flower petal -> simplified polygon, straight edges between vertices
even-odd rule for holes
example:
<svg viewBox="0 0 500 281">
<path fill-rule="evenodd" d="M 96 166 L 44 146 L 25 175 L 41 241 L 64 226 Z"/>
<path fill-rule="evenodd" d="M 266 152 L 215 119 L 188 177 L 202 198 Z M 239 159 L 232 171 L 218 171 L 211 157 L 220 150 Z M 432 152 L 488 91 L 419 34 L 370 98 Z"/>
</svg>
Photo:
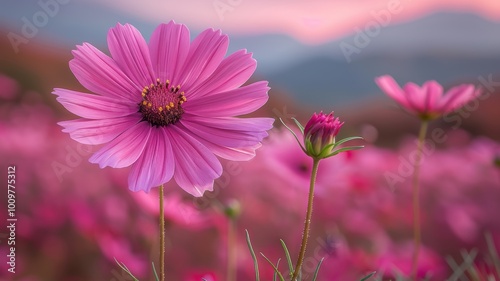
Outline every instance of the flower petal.
<svg viewBox="0 0 500 281">
<path fill-rule="evenodd" d="M 173 152 L 175 159 L 175 167 L 174 176 L 175 180 L 180 187 L 194 196 L 202 196 L 204 192 L 213 190 L 213 185 L 214 179 L 219 177 L 222 173 L 222 167 L 219 160 L 210 150 L 181 129 L 176 126 L 172 126 L 165 130 L 172 143 Z"/>
<path fill-rule="evenodd" d="M 107 39 L 110 52 L 112 57 L 129 78 L 142 88 L 149 85 L 154 82 L 157 78 L 153 70 L 148 45 L 138 30 L 130 24 L 120 25 L 122 24 L 118 24 L 109 30 Z"/>
<path fill-rule="evenodd" d="M 264 105 L 268 99 L 268 93 L 269 88 L 266 81 L 261 81 L 236 89 L 228 91 L 195 98 L 184 104 L 184 109 L 191 114 L 209 117 L 222 117 L 242 115 L 252 112 Z"/>
<path fill-rule="evenodd" d="M 77 79 L 83 86 L 92 92 L 100 95 L 133 101 L 135 101 L 135 94 L 140 95 L 142 89 L 142 85 L 137 85 L 133 82 L 127 76 L 112 59 L 88 43 L 84 43 L 83 45 L 77 46 L 77 50 L 72 51 L 74 58 L 69 63 L 70 68 Z"/>
<path fill-rule="evenodd" d="M 182 67 L 188 55 L 190 43 L 190 34 L 188 29 L 185 25 L 177 24 L 173 21 L 171 21 L 167 24 L 162 24 L 157 27 L 151 36 L 149 46 L 153 68 L 158 77 L 164 83 L 168 78 L 174 86 L 179 84 L 178 78 Z"/>
<path fill-rule="evenodd" d="M 249 79 L 256 69 L 256 61 L 252 58 L 252 54 L 245 51 L 247 50 L 241 50 L 232 54 L 223 60 L 213 74 L 204 81 L 188 92 L 188 97 L 211 95 L 213 93 L 217 94 L 218 93 L 234 89 L 241 86 Z"/>
<path fill-rule="evenodd" d="M 391 76 L 387 75 L 376 78 L 375 81 L 381 90 L 382 90 L 389 96 L 392 98 L 402 106 L 406 108 L 410 108 L 409 104 L 404 92 L 403 91 L 397 83 Z"/>
<path fill-rule="evenodd" d="M 238 148 L 234 148 L 226 147 L 215 144 L 200 140 L 204 144 L 215 154 L 218 156 L 231 161 L 246 161 L 250 160 L 255 157 L 256 153 L 255 151 L 263 145 L 260 143 L 252 147 Z"/>
<path fill-rule="evenodd" d="M 425 103 L 426 99 L 425 94 L 419 86 L 414 83 L 410 82 L 404 86 L 403 91 L 405 92 L 405 96 L 408 102 L 408 110 L 418 113 L 426 113 L 425 108 Z"/>
<path fill-rule="evenodd" d="M 56 100 L 60 102 L 66 109 L 72 113 L 84 118 L 95 119 L 107 119 L 126 116 L 138 111 L 138 107 L 137 104 L 114 98 L 103 96 L 85 93 L 64 89 L 56 88 L 52 93 L 58 96 Z"/>
<path fill-rule="evenodd" d="M 207 139 L 212 139 L 206 135 L 203 137 L 194 133 L 197 129 L 190 130 L 184 126 L 186 130 L 193 132 L 193 136 L 201 143 L 204 145 L 217 156 L 233 161 L 246 161 L 252 159 L 255 155 L 255 150 L 261 147 L 263 145 L 259 142 L 252 146 L 248 146 L 239 148 L 229 147 L 222 145 L 216 143 Z"/>
<path fill-rule="evenodd" d="M 475 98 L 481 94 L 480 90 L 475 90 L 473 84 L 461 84 L 463 85 L 456 86 L 447 91 L 443 98 L 441 100 L 439 106 L 440 109 L 443 114 L 453 111 L 458 108 L 459 108 L 469 101 Z"/>
<path fill-rule="evenodd" d="M 188 56 L 185 62 L 183 69 L 179 78 L 181 89 L 187 93 L 197 84 L 203 82 L 206 78 L 210 76 L 219 65 L 226 54 L 229 42 L 227 35 L 222 35 L 220 30 L 207 29 L 195 38 L 193 42 L 191 43 Z"/>
<path fill-rule="evenodd" d="M 183 118 L 180 123 L 186 130 L 190 131 L 195 138 L 211 150 L 212 152 L 221 157 L 229 160 L 238 161 L 249 160 L 255 156 L 255 150 L 261 147 L 261 141 L 268 135 L 266 131 L 272 128 L 273 119 L 269 118 L 217 118 L 189 117 Z"/>
<path fill-rule="evenodd" d="M 152 127 L 146 122 L 139 122 L 112 140 L 90 157 L 89 161 L 92 163 L 98 163 L 101 168 L 108 166 L 115 168 L 121 168 L 129 166 L 135 162 L 143 152 L 144 148 L 148 142 L 148 140 Z"/>
<path fill-rule="evenodd" d="M 138 123 L 141 119 L 140 113 L 137 113 L 133 115 L 109 119 L 97 120 L 81 119 L 59 122 L 60 126 L 64 127 L 63 132 L 69 133 L 71 138 L 83 144 L 97 145 L 109 142 L 128 129 Z"/>
<path fill-rule="evenodd" d="M 422 88 L 425 95 L 424 110 L 427 112 L 435 112 L 438 105 L 438 103 L 441 98 L 443 93 L 443 89 L 441 85 L 435 81 L 431 80 L 423 84 Z"/>
<path fill-rule="evenodd" d="M 234 148 L 240 148 L 251 147 L 257 144 L 268 135 L 267 130 L 271 129 L 274 119 L 270 118 L 241 118 L 229 117 L 209 118 L 197 116 L 192 116 L 185 114 L 181 120 L 180 123 L 190 130 L 196 138 L 202 138 L 213 143 L 223 146 Z"/>
<path fill-rule="evenodd" d="M 128 180 L 129 189 L 133 191 L 137 191 L 141 190 L 149 192 L 151 188 L 159 186 L 167 182 L 172 178 L 174 171 L 174 160 L 171 143 L 163 128 L 153 128 L 151 131 L 148 142 L 142 154 L 132 166 Z"/>
</svg>

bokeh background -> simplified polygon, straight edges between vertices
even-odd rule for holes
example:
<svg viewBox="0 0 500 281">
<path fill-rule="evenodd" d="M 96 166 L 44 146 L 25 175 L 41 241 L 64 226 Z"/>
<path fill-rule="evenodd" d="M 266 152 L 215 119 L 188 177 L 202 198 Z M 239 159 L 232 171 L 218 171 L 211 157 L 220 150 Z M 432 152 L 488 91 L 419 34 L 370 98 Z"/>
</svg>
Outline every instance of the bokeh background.
<svg viewBox="0 0 500 281">
<path fill-rule="evenodd" d="M 116 22 L 133 24 L 148 38 L 159 23 L 172 20 L 188 25 L 193 37 L 208 27 L 219 28 L 230 37 L 229 53 L 245 47 L 259 63 L 253 80 L 268 80 L 271 87 L 269 103 L 254 115 L 281 118 L 295 117 L 304 122 L 315 111 L 334 111 L 346 123 L 340 136 L 362 135 L 367 148 L 323 162 L 319 175 L 312 234 L 305 269 L 310 274 L 321 257 L 326 257 L 320 272 L 321 280 L 358 280 L 368 272 L 377 271 L 379 280 L 409 273 L 412 248 L 410 177 L 406 163 L 414 150 L 418 121 L 398 107 L 378 89 L 373 81 L 376 76 L 390 74 L 400 83 L 436 80 L 446 88 L 465 82 L 483 87 L 483 97 L 463 109 L 431 124 L 430 130 L 441 129 L 445 132 L 444 142 L 430 141 L 422 170 L 423 246 L 420 274 L 438 281 L 453 277 L 466 255 L 475 257 L 467 266 L 476 270 L 479 277 L 495 271 L 491 244 L 500 243 L 500 112 L 500 2 L 492 0 L 472 1 L 447 0 L 421 1 L 398 0 L 312 1 L 293 0 L 125 1 L 38 0 L 34 1 L 4 1 L 0 5 L 0 157 L 3 192 L 0 196 L 0 280 L 131 280 L 116 266 L 115 259 L 126 264 L 140 280 L 152 280 L 151 261 L 157 261 L 157 194 L 131 193 L 126 186 L 127 169 L 100 169 L 86 160 L 97 148 L 77 143 L 61 132 L 56 122 L 75 118 L 58 104 L 51 92 L 56 87 L 85 91 L 69 70 L 68 63 L 75 45 L 88 42 L 107 53 L 106 33 Z M 247 163 L 224 162 L 225 172 L 216 184 L 215 191 L 198 199 L 190 197 L 172 183 L 167 186 L 167 273 L 171 280 L 225 280 L 228 250 L 234 227 L 238 280 L 253 280 L 253 268 L 243 232 L 248 228 L 255 249 L 275 261 L 284 257 L 279 240 L 284 238 L 294 258 L 298 252 L 311 162 L 277 121 L 276 126 L 255 159 Z M 8 239 L 6 186 L 8 165 L 16 165 L 16 217 L 16 274 L 7 271 Z M 271 280 L 272 269 L 259 257 L 263 280 Z M 233 221 L 226 215 L 228 207 L 239 209 L 242 213 Z M 395 182 L 390 175 L 401 176 Z"/>
</svg>

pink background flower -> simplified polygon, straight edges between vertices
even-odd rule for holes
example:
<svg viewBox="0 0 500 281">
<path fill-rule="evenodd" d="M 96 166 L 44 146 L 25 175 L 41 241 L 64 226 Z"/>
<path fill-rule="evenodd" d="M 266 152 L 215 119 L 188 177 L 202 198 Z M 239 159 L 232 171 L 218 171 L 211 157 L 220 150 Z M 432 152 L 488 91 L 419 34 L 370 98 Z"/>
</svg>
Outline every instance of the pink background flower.
<svg viewBox="0 0 500 281">
<path fill-rule="evenodd" d="M 481 89 L 475 89 L 473 84 L 464 84 L 456 86 L 448 90 L 444 93 L 443 88 L 439 83 L 433 80 L 425 82 L 421 87 L 411 82 L 407 83 L 402 89 L 391 76 L 386 75 L 378 77 L 374 80 L 380 88 L 384 92 L 406 110 L 425 120 L 430 119 L 434 119 L 458 109 L 474 99 L 479 97 L 481 93 Z"/>
</svg>

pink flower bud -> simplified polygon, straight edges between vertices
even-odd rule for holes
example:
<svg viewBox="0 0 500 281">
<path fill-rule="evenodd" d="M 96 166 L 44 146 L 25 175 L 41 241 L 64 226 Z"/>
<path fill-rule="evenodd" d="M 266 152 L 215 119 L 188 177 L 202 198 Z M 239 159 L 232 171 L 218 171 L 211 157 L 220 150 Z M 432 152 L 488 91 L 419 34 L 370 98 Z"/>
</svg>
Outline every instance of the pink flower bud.
<svg viewBox="0 0 500 281">
<path fill-rule="evenodd" d="M 335 137 L 344 123 L 339 121 L 339 119 L 334 117 L 333 112 L 327 115 L 322 112 L 317 115 L 315 112 L 304 128 L 304 142 L 307 154 L 313 157 L 320 157 L 328 155 L 332 152 L 335 142 Z"/>
</svg>

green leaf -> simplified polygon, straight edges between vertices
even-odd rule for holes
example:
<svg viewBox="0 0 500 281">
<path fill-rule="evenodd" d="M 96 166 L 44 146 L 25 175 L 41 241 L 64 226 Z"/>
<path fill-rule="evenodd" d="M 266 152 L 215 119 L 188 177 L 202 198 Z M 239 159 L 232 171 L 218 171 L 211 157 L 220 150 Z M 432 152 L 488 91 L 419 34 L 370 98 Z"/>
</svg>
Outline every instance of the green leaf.
<svg viewBox="0 0 500 281">
<path fill-rule="evenodd" d="M 306 153 L 307 153 L 305 149 L 301 143 L 300 143 L 299 139 L 293 130 L 287 126 L 281 118 L 279 118 L 282 123 L 285 127 L 286 128 L 291 132 L 297 141 L 302 150 Z"/>
<path fill-rule="evenodd" d="M 283 276 L 279 271 L 279 270 L 266 256 L 262 253 L 260 253 L 268 262 L 273 268 L 280 278 L 281 281 L 285 281 L 284 277 Z M 279 260 L 278 263 L 279 265 Z"/>
<path fill-rule="evenodd" d="M 364 148 L 364 146 L 350 146 L 348 147 L 344 147 L 332 152 L 332 153 L 325 157 L 325 158 L 333 156 L 338 154 L 342 152 L 353 150 L 358 150 Z"/>
<path fill-rule="evenodd" d="M 312 281 L 316 281 L 319 270 L 321 265 L 324 260 L 324 258 L 322 258 L 319 262 L 315 270 Z"/>
<path fill-rule="evenodd" d="M 251 243 L 250 238 L 248 231 L 249 230 L 245 230 L 246 234 L 246 238 L 247 244 L 249 248 L 254 264 L 255 273 L 256 277 L 256 281 L 260 281 L 259 274 L 258 262 L 254 251 Z"/>
<path fill-rule="evenodd" d="M 349 141 L 353 140 L 357 140 L 358 139 L 363 140 L 363 138 L 358 136 L 354 136 L 356 137 L 348 137 L 335 142 L 335 146 L 337 146 Z"/>
<path fill-rule="evenodd" d="M 296 118 L 292 117 L 291 119 L 292 119 L 300 130 L 303 135 L 304 133 L 304 128 Z"/>
<path fill-rule="evenodd" d="M 485 235 L 486 241 L 487 243 L 487 247 L 495 269 L 499 277 L 500 275 L 500 261 L 492 236 L 490 232 L 487 232 Z"/>
<path fill-rule="evenodd" d="M 126 266 L 125 264 L 121 263 L 120 262 L 116 260 L 116 259 L 115 257 L 115 262 L 117 263 L 119 267 L 132 277 L 134 281 L 139 281 L 130 271 Z"/>
<path fill-rule="evenodd" d="M 287 262 L 289 269 L 290 275 L 293 275 L 294 269 L 294 267 L 289 252 L 285 243 L 281 238 L 280 241 L 284 250 L 287 261 Z"/>
<path fill-rule="evenodd" d="M 152 262 L 152 267 L 153 271 L 156 281 L 159 281 L 159 278 L 156 271 L 154 264 L 154 262 Z"/>
<path fill-rule="evenodd" d="M 305 143 L 305 150 L 306 154 L 310 155 L 307 153 L 309 152 L 313 153 L 314 149 L 313 148 L 312 142 L 310 141 L 310 137 L 304 141 Z"/>
<path fill-rule="evenodd" d="M 277 278 L 277 272 L 275 271 L 273 275 L 273 281 L 278 281 L 276 280 Z M 281 259 L 278 259 L 278 261 L 276 267 L 279 268 L 279 264 Z"/>
<path fill-rule="evenodd" d="M 372 272 L 366 276 L 361 279 L 360 281 L 365 281 L 369 279 L 371 277 L 377 272 L 375 271 L 373 272 Z"/>
<path fill-rule="evenodd" d="M 333 143 L 330 144 L 326 145 L 322 150 L 320 153 L 320 158 L 322 155 L 326 155 L 324 154 L 329 155 L 325 152 L 328 150 L 333 148 L 331 147 L 335 147 L 337 145 Z"/>
</svg>

